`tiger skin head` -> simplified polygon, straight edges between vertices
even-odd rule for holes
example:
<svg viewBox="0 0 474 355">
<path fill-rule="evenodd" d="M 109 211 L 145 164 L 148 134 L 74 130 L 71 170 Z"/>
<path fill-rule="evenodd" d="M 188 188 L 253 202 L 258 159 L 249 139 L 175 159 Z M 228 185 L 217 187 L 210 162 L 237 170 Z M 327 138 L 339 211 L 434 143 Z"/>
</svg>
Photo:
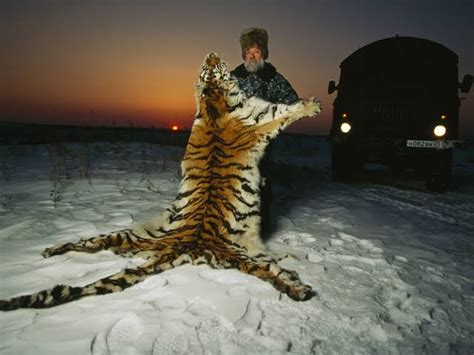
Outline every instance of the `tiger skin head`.
<svg viewBox="0 0 474 355">
<path fill-rule="evenodd" d="M 207 118 L 213 120 L 224 115 L 227 112 L 241 103 L 244 97 L 238 86 L 238 81 L 232 77 L 225 62 L 218 54 L 212 52 L 207 54 L 201 66 L 195 94 L 197 112 L 195 118 L 202 118 L 202 113 L 207 112 Z"/>
<path fill-rule="evenodd" d="M 226 63 L 220 58 L 218 54 L 211 52 L 205 58 L 201 66 L 198 85 L 201 85 L 207 87 L 216 87 L 220 86 L 221 82 L 230 80 L 230 74 L 227 67 Z"/>
</svg>

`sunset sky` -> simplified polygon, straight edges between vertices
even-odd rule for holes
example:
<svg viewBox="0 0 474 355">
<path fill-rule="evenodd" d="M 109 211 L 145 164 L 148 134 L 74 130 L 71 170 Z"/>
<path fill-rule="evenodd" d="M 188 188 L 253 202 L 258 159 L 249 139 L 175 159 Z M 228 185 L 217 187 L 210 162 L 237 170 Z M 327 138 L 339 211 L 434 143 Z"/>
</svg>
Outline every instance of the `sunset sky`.
<svg viewBox="0 0 474 355">
<path fill-rule="evenodd" d="M 232 69 L 242 62 L 238 34 L 246 27 L 265 27 L 269 33 L 269 60 L 291 83 L 301 97 L 317 96 L 322 102 L 324 111 L 318 118 L 302 120 L 289 128 L 300 132 L 326 134 L 329 128 L 334 97 L 327 94 L 328 80 L 339 80 L 339 63 L 357 49 L 376 40 L 397 35 L 423 37 L 440 43 L 459 54 L 459 80 L 466 74 L 474 74 L 474 1 L 470 0 L 312 0 L 270 0 L 266 1 L 228 0 L 154 0 L 61 0 L 53 1 L 31 0 L 0 0 L 0 121 L 18 121 L 75 124 L 124 125 L 166 127 L 176 122 L 182 127 L 191 127 L 195 109 L 193 93 L 199 67 L 205 55 L 212 50 L 219 53 Z M 474 136 L 474 93 L 473 88 L 463 101 L 460 117 L 461 132 Z"/>
</svg>

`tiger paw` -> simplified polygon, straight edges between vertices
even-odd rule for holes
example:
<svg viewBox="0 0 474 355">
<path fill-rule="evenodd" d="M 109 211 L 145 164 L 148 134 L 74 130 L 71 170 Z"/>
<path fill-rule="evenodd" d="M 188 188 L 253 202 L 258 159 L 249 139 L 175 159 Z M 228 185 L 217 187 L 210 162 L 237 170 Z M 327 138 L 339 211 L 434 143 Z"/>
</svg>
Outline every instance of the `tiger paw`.
<svg viewBox="0 0 474 355">
<path fill-rule="evenodd" d="M 0 300 L 0 311 L 6 311 L 11 310 L 10 302 L 5 300 Z"/>
<path fill-rule="evenodd" d="M 54 247 L 48 248 L 47 248 L 43 251 L 41 255 L 45 258 L 47 258 L 53 256 L 62 254 L 70 250 L 73 250 L 70 248 L 74 246 L 73 245 L 72 243 L 66 243 L 66 244 Z"/>
<path fill-rule="evenodd" d="M 54 252 L 54 248 L 47 248 L 40 254 L 45 258 L 47 258 L 52 256 L 55 255 Z"/>
<path fill-rule="evenodd" d="M 277 263 L 283 260 L 299 260 L 299 259 L 296 255 L 288 253 L 283 253 L 271 252 L 270 255 L 272 261 L 276 261 Z"/>
<path fill-rule="evenodd" d="M 305 108 L 305 112 L 307 112 L 306 116 L 309 117 L 315 116 L 315 115 L 319 114 L 322 110 L 321 106 L 321 102 L 312 97 L 307 100 L 304 101 Z"/>
<path fill-rule="evenodd" d="M 280 253 L 275 255 L 275 259 L 279 262 L 286 259 L 289 260 L 299 260 L 299 257 L 293 254 L 289 253 Z"/>
<path fill-rule="evenodd" d="M 288 291 L 287 293 L 289 297 L 296 301 L 306 301 L 310 299 L 315 295 L 316 295 L 315 291 L 312 290 L 311 286 L 302 284 L 300 285 L 291 287 Z"/>
</svg>

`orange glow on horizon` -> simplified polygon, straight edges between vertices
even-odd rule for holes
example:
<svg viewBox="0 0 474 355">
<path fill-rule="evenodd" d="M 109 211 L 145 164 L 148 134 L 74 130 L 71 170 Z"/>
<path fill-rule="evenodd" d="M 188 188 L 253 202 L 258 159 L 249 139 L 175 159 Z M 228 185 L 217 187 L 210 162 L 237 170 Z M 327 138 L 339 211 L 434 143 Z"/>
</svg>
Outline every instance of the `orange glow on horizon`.
<svg viewBox="0 0 474 355">
<path fill-rule="evenodd" d="M 172 131 L 178 131 L 179 127 L 177 125 L 173 125 L 171 128 Z"/>
<path fill-rule="evenodd" d="M 220 54 L 231 70 L 242 63 L 239 33 L 246 27 L 257 25 L 266 28 L 269 34 L 269 60 L 291 84 L 301 98 L 315 97 L 322 102 L 323 112 L 315 118 L 300 120 L 287 129 L 304 133 L 328 134 L 331 125 L 333 104 L 337 94 L 327 95 L 327 83 L 340 77 L 339 64 L 354 51 L 370 43 L 400 33 L 430 39 L 454 50 L 459 57 L 459 76 L 472 72 L 471 47 L 466 36 L 459 36 L 460 30 L 470 29 L 472 22 L 462 2 L 444 2 L 429 12 L 415 1 L 399 10 L 410 19 L 402 23 L 395 20 L 391 2 L 366 2 L 362 5 L 357 2 L 327 2 L 324 14 L 318 13 L 319 2 L 294 2 L 285 0 L 272 3 L 272 14 L 285 16 L 286 21 L 267 21 L 268 4 L 257 2 L 246 20 L 234 15 L 243 9 L 239 1 L 215 2 L 207 0 L 183 2 L 138 0 L 134 1 L 29 1 L 5 1 L 0 3 L 0 40 L 2 44 L 0 94 L 0 121 L 55 122 L 73 124 L 153 126 L 168 130 L 176 123 L 181 131 L 191 128 L 196 110 L 195 90 L 201 63 L 207 53 L 214 51 Z M 474 132 L 472 90 L 461 103 L 459 121 L 462 135 L 472 136 Z M 375 10 L 380 15 L 379 24 L 369 22 Z M 452 117 L 441 111 L 436 117 L 449 121 Z M 334 26 L 328 31 L 327 23 L 333 22 Z M 352 113 L 346 112 L 345 120 L 350 119 Z M 215 18 L 224 26 L 216 27 Z M 367 27 L 360 27 L 359 23 L 368 23 Z M 341 17 L 341 12 L 352 16 Z M 420 27 L 419 17 L 425 22 Z M 447 29 L 439 33 L 438 28 Z"/>
</svg>

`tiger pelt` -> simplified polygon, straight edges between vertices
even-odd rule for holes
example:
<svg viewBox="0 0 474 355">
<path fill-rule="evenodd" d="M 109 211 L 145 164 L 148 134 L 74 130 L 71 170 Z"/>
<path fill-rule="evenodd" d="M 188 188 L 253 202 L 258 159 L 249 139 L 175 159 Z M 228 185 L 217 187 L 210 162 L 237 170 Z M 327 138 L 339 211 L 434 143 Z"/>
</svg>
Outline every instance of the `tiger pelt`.
<svg viewBox="0 0 474 355">
<path fill-rule="evenodd" d="M 136 284 L 148 277 L 187 263 L 195 265 L 206 264 L 217 269 L 234 268 L 269 282 L 277 289 L 295 300 L 302 301 L 310 299 L 313 294 L 311 287 L 302 283 L 296 272 L 280 267 L 275 259 L 266 253 L 259 236 L 260 217 L 259 176 L 258 164 L 269 141 L 291 123 L 305 116 L 313 116 L 321 112 L 319 103 L 312 99 L 298 102 L 292 105 L 274 104 L 253 97 L 247 98 L 230 75 L 225 62 L 214 52 L 206 56 L 201 68 L 196 91 L 197 112 L 181 167 L 182 178 L 175 201 L 162 216 L 147 225 L 61 245 L 46 249 L 42 255 L 48 257 L 74 251 L 94 253 L 106 249 L 123 256 L 133 256 L 145 259 L 144 264 L 134 268 L 127 268 L 118 273 L 84 286 L 57 285 L 53 288 L 31 294 L 0 301 L 0 309 L 6 311 L 22 308 L 42 308 L 54 306 L 92 295 L 99 295 L 121 291 Z"/>
</svg>

